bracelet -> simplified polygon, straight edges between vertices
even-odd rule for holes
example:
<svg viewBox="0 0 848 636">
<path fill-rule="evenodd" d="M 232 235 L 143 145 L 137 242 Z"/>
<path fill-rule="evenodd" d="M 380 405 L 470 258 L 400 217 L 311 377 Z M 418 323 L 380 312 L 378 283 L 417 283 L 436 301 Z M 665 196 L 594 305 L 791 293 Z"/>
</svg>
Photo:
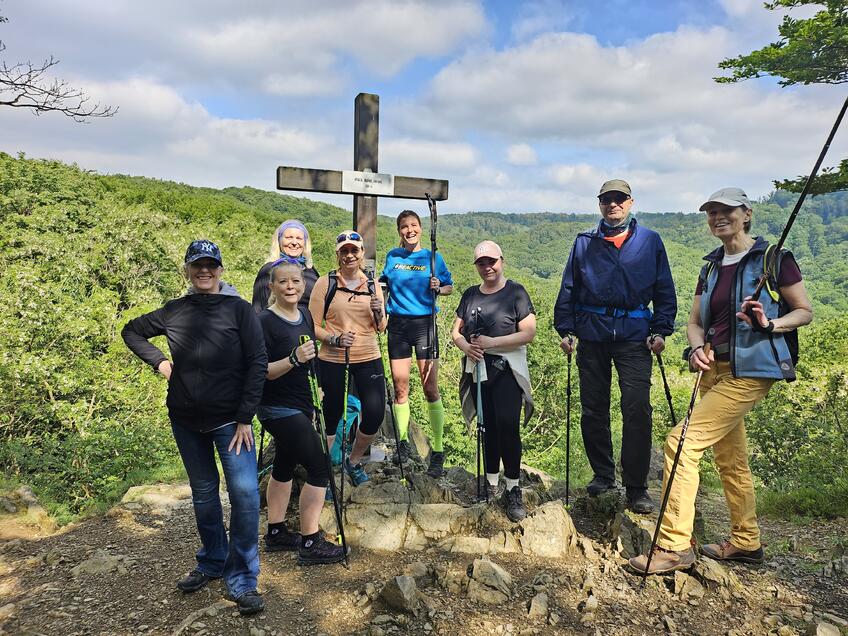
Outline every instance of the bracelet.
<svg viewBox="0 0 848 636">
<path fill-rule="evenodd" d="M 692 356 L 697 350 L 705 348 L 703 344 L 693 348 L 688 346 L 684 351 L 685 359 L 690 362 Z"/>
<path fill-rule="evenodd" d="M 291 352 L 288 359 L 294 369 L 301 365 L 301 363 L 298 359 L 296 354 L 298 349 L 294 348 Z"/>
<path fill-rule="evenodd" d="M 758 321 L 752 320 L 751 324 L 752 330 L 760 333 L 764 333 L 769 334 L 773 332 L 775 327 L 773 320 L 769 320 L 767 325 L 765 326 L 760 325 Z"/>
<path fill-rule="evenodd" d="M 334 347 L 339 347 L 340 345 L 340 336 L 338 335 L 331 335 L 328 339 L 328 345 Z"/>
</svg>

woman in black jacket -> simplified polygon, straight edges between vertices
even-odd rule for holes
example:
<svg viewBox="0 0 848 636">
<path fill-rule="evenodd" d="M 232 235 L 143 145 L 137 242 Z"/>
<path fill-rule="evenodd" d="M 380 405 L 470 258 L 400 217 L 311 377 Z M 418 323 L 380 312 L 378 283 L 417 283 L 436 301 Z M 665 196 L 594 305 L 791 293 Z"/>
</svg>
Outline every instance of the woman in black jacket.
<svg viewBox="0 0 848 636">
<path fill-rule="evenodd" d="M 184 594 L 201 589 L 212 579 L 224 577 L 231 598 L 235 599 L 242 614 L 252 614 L 264 610 L 264 602 L 255 589 L 259 568 L 258 545 L 259 502 L 256 461 L 251 423 L 262 394 L 268 362 L 261 329 L 251 305 L 219 283 L 223 268 L 220 250 L 212 241 L 201 240 L 190 243 L 185 258 L 185 273 L 191 285 L 189 295 L 167 302 L 162 308 L 129 321 L 121 334 L 130 349 L 168 380 L 167 406 L 174 436 L 190 481 L 197 525 L 202 545 L 196 555 L 197 567 L 176 585 Z M 231 504 L 230 533 L 227 537 L 219 494 L 219 476 L 214 455 L 216 448 L 221 461 Z M 147 340 L 159 335 L 166 335 L 173 362 Z"/>
</svg>

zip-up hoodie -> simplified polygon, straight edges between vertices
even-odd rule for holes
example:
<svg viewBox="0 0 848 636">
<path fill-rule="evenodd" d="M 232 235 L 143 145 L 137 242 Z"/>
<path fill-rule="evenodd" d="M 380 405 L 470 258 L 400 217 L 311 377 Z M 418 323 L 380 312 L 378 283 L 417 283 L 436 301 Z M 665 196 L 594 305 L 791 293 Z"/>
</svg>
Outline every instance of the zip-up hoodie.
<svg viewBox="0 0 848 636">
<path fill-rule="evenodd" d="M 132 320 L 122 329 L 122 337 L 129 348 L 155 370 L 166 357 L 162 351 L 147 341 L 154 336 L 165 335 L 172 355 L 173 369 L 168 389 L 167 402 L 170 418 L 174 423 L 194 431 L 207 432 L 229 423 L 250 423 L 261 398 L 267 369 L 267 357 L 261 327 L 251 305 L 236 295 L 228 293 L 208 294 L 192 293 L 167 303 L 161 308 Z"/>
<path fill-rule="evenodd" d="M 745 297 L 752 295 L 763 269 L 763 255 L 769 243 L 762 238 L 757 236 L 754 244 L 737 266 L 728 301 L 730 305 L 730 355 L 731 371 L 734 377 L 746 377 L 784 379 L 791 382 L 797 379 L 788 346 L 782 333 L 763 333 L 755 331 L 746 323 L 735 318 Z M 710 302 L 724 255 L 724 248 L 720 247 L 703 258 L 715 265 L 710 268 L 703 266 L 700 276 L 704 283 L 700 300 L 700 312 L 702 325 L 707 333 L 711 324 Z M 769 320 L 779 317 L 779 303 L 774 301 L 768 293 L 762 293 L 759 299 Z"/>
</svg>

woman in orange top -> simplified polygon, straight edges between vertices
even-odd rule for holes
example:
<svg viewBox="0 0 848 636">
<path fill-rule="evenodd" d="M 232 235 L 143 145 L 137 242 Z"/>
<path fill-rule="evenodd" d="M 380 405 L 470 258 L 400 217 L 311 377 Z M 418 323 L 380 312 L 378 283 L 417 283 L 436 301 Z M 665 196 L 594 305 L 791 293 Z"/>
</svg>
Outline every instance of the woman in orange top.
<svg viewBox="0 0 848 636">
<path fill-rule="evenodd" d="M 349 373 L 354 379 L 362 406 L 362 418 L 349 457 L 344 459 L 343 465 L 355 486 L 369 480 L 360 463 L 365 451 L 376 435 L 385 413 L 385 383 L 383 363 L 377 340 L 377 330 L 384 332 L 387 322 L 383 306 L 382 290 L 367 278 L 362 269 L 364 250 L 362 238 L 356 231 L 346 231 L 337 237 L 336 252 L 339 269 L 319 278 L 314 287 L 309 304 L 309 310 L 313 318 L 317 338 L 324 344 L 319 353 L 322 387 L 324 392 L 323 411 L 327 428 L 328 444 L 332 445 L 338 423 L 345 412 L 345 349 L 349 355 Z M 337 285 L 325 313 L 325 304 L 331 276 L 335 276 Z"/>
</svg>

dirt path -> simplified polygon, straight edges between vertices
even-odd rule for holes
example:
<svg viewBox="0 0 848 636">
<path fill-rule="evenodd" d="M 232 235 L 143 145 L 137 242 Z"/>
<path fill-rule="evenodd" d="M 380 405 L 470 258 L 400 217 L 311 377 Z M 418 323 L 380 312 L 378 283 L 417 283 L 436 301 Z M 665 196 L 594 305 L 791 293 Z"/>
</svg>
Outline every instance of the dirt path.
<svg viewBox="0 0 848 636">
<path fill-rule="evenodd" d="M 646 590 L 638 590 L 638 579 L 621 568 L 619 557 L 554 561 L 509 554 L 491 557 L 515 577 L 515 590 L 509 602 L 488 606 L 473 602 L 465 595 L 437 584 L 430 576 L 418 580 L 424 604 L 417 614 L 390 611 L 378 594 L 383 584 L 414 562 L 421 562 L 432 572 L 435 567 L 464 573 L 474 556 L 435 551 L 384 553 L 357 550 L 352 556 L 350 571 L 338 566 L 299 568 L 290 553 L 261 554 L 260 588 L 267 602 L 267 612 L 245 620 L 224 597 L 220 581 L 195 594 L 183 595 L 174 588 L 174 580 L 193 567 L 193 553 L 197 545 L 193 516 L 185 487 L 174 487 L 172 500 L 153 505 L 129 502 L 114 508 L 109 514 L 73 525 L 56 534 L 41 537 L 38 528 L 11 514 L 0 515 L 0 634 L 242 634 L 253 636 L 360 633 L 378 636 L 395 633 L 434 634 L 649 634 L 675 632 L 683 634 L 802 634 L 826 612 L 828 621 L 848 620 L 848 596 L 845 573 L 826 578 L 820 570 L 832 557 L 838 538 L 845 538 L 845 520 L 804 525 L 764 520 L 768 564 L 759 568 L 730 567 L 741 582 L 741 587 L 708 589 L 702 598 L 673 595 L 673 579 L 654 578 Z M 711 536 L 727 527 L 722 499 L 710 496 L 703 503 Z M 549 612 L 539 618 L 528 618 L 528 602 L 541 591 L 547 593 Z M 591 621 L 586 619 L 587 585 L 598 602 Z"/>
</svg>

